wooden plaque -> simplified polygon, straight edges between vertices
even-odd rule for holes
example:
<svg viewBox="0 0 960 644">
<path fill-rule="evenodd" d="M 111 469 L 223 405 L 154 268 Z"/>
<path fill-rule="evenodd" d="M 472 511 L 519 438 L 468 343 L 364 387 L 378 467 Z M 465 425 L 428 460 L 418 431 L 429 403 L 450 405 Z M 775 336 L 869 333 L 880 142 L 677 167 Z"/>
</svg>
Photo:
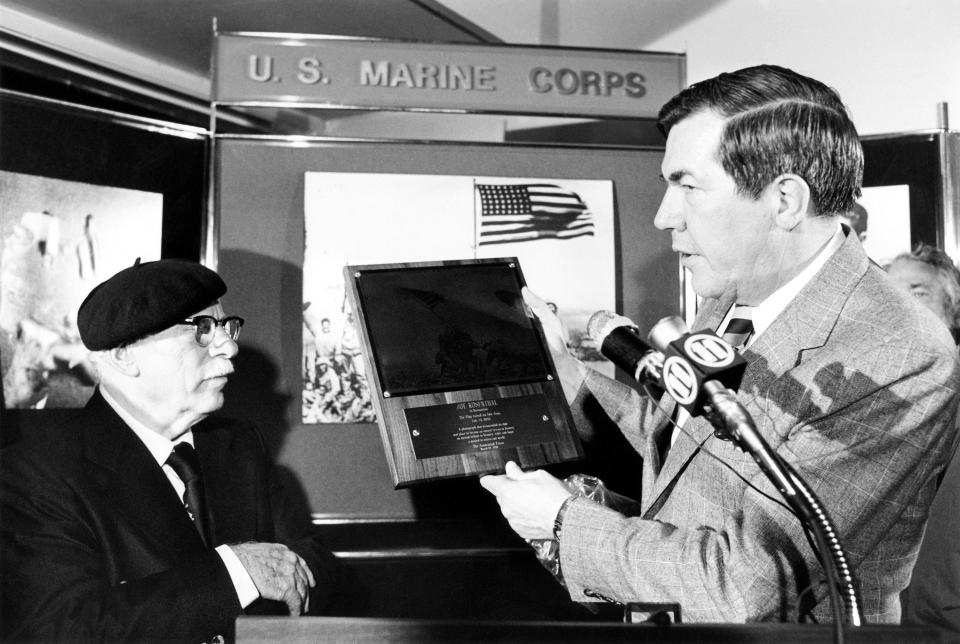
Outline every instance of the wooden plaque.
<svg viewBox="0 0 960 644">
<path fill-rule="evenodd" d="M 353 265 L 344 267 L 346 290 L 357 321 L 371 392 L 384 447 L 396 488 L 429 481 L 502 471 L 506 461 L 513 460 L 525 468 L 582 458 L 583 453 L 540 323 L 527 310 L 520 295 L 524 282 L 517 258 L 501 258 L 376 265 Z"/>
</svg>

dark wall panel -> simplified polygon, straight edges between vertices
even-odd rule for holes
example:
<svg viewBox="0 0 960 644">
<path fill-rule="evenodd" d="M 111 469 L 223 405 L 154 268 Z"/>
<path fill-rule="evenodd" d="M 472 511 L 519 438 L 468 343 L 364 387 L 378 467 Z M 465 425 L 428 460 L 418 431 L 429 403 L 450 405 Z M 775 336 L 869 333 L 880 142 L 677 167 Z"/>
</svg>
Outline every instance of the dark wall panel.
<svg viewBox="0 0 960 644">
<path fill-rule="evenodd" d="M 315 514 L 346 518 L 443 518 L 463 516 L 498 516 L 494 502 L 473 479 L 440 482 L 398 491 L 394 491 L 376 424 L 333 425 L 304 425 L 300 423 L 300 381 L 302 312 L 303 212 L 304 173 L 308 171 L 445 174 L 492 176 L 521 176 L 608 180 L 614 181 L 617 236 L 618 309 L 647 329 L 661 317 L 680 312 L 679 268 L 667 234 L 657 231 L 651 224 L 663 190 L 657 178 L 662 150 L 648 150 L 452 144 L 323 142 L 294 146 L 282 142 L 223 138 L 216 141 L 218 211 L 220 231 L 219 269 L 230 287 L 225 301 L 229 309 L 247 317 L 236 380 L 228 391 L 226 412 L 254 419 L 268 435 L 282 466 L 299 482 L 304 500 Z M 559 475 L 580 471 L 601 475 L 617 490 L 639 493 L 640 464 L 615 436 L 589 453 L 587 460 L 554 470 Z"/>
</svg>

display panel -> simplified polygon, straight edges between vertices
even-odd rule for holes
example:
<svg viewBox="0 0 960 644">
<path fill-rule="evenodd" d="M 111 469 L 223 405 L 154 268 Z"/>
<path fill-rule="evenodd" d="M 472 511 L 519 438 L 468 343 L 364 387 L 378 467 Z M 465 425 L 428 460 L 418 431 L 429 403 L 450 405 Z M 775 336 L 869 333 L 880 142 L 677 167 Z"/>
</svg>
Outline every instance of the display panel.
<svg viewBox="0 0 960 644">
<path fill-rule="evenodd" d="M 235 375 L 227 389 L 225 413 L 250 419 L 262 429 L 283 466 L 295 473 L 314 512 L 325 520 L 427 517 L 441 518 L 472 516 L 490 503 L 489 495 L 468 479 L 395 491 L 376 422 L 321 425 L 302 423 L 300 395 L 303 347 L 304 241 L 305 180 L 311 173 L 353 173 L 376 179 L 367 183 L 369 193 L 382 190 L 379 174 L 536 178 L 609 182 L 613 197 L 614 244 L 612 250 L 615 308 L 647 330 L 662 317 L 683 311 L 679 265 L 668 235 L 652 224 L 664 190 L 659 180 L 662 148 L 604 148 L 581 146 L 330 140 L 326 139 L 288 141 L 238 136 L 220 136 L 215 141 L 215 187 L 220 246 L 218 270 L 229 286 L 228 305 L 247 319 Z M 586 460 L 568 466 L 598 476 L 618 491 L 639 494 L 639 466 L 624 438 L 597 436 Z M 392 233 L 398 247 L 422 242 L 422 233 Z M 525 280 L 534 292 L 545 290 L 521 257 Z M 343 264 L 373 264 L 376 258 L 351 256 Z M 383 227 L 370 224 L 364 234 L 383 237 Z M 325 230 L 315 243 L 336 245 Z M 597 281 L 598 289 L 610 284 L 607 278 Z M 498 256 L 515 254 L 507 247 Z"/>
<path fill-rule="evenodd" d="M 95 382 L 85 368 L 71 319 L 84 290 L 135 260 L 131 255 L 201 259 L 206 190 L 205 184 L 208 136 L 203 130 L 0 90 L 0 181 L 4 190 L 0 206 L 0 260 L 3 264 L 3 320 L 0 332 L 0 367 L 5 383 L 2 441 L 33 432 L 85 402 Z M 36 279 L 37 288 L 24 291 L 25 275 Z"/>
</svg>

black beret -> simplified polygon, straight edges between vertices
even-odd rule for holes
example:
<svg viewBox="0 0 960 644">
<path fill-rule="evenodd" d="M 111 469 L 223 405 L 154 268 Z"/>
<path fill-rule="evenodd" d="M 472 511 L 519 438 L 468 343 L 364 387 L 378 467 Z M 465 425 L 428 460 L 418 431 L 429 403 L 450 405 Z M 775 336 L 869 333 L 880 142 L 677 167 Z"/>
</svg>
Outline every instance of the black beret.
<svg viewBox="0 0 960 644">
<path fill-rule="evenodd" d="M 94 288 L 79 306 L 77 324 L 81 339 L 88 349 L 96 351 L 119 347 L 163 330 L 216 302 L 227 290 L 225 283 L 215 272 L 195 262 L 183 260 L 167 259 L 142 263 L 138 257 L 133 266 L 124 269 Z"/>
</svg>

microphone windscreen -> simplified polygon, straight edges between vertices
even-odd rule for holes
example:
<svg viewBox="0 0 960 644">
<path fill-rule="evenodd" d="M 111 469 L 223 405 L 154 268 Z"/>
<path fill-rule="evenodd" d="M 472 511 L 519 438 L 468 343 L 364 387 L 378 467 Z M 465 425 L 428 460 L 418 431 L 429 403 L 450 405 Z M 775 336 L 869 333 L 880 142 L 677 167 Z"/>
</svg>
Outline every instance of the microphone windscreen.
<svg viewBox="0 0 960 644">
<path fill-rule="evenodd" d="M 637 326 L 628 318 L 610 311 L 604 310 L 599 310 L 592 315 L 589 320 L 587 326 L 587 332 L 590 338 L 595 341 L 600 346 L 607 336 L 617 327 L 627 327 L 634 331 L 638 331 Z"/>
<path fill-rule="evenodd" d="M 665 352 L 668 345 L 688 332 L 687 326 L 683 319 L 677 316 L 669 316 L 661 319 L 653 326 L 648 334 L 648 340 L 653 347 L 662 352 Z"/>
</svg>

